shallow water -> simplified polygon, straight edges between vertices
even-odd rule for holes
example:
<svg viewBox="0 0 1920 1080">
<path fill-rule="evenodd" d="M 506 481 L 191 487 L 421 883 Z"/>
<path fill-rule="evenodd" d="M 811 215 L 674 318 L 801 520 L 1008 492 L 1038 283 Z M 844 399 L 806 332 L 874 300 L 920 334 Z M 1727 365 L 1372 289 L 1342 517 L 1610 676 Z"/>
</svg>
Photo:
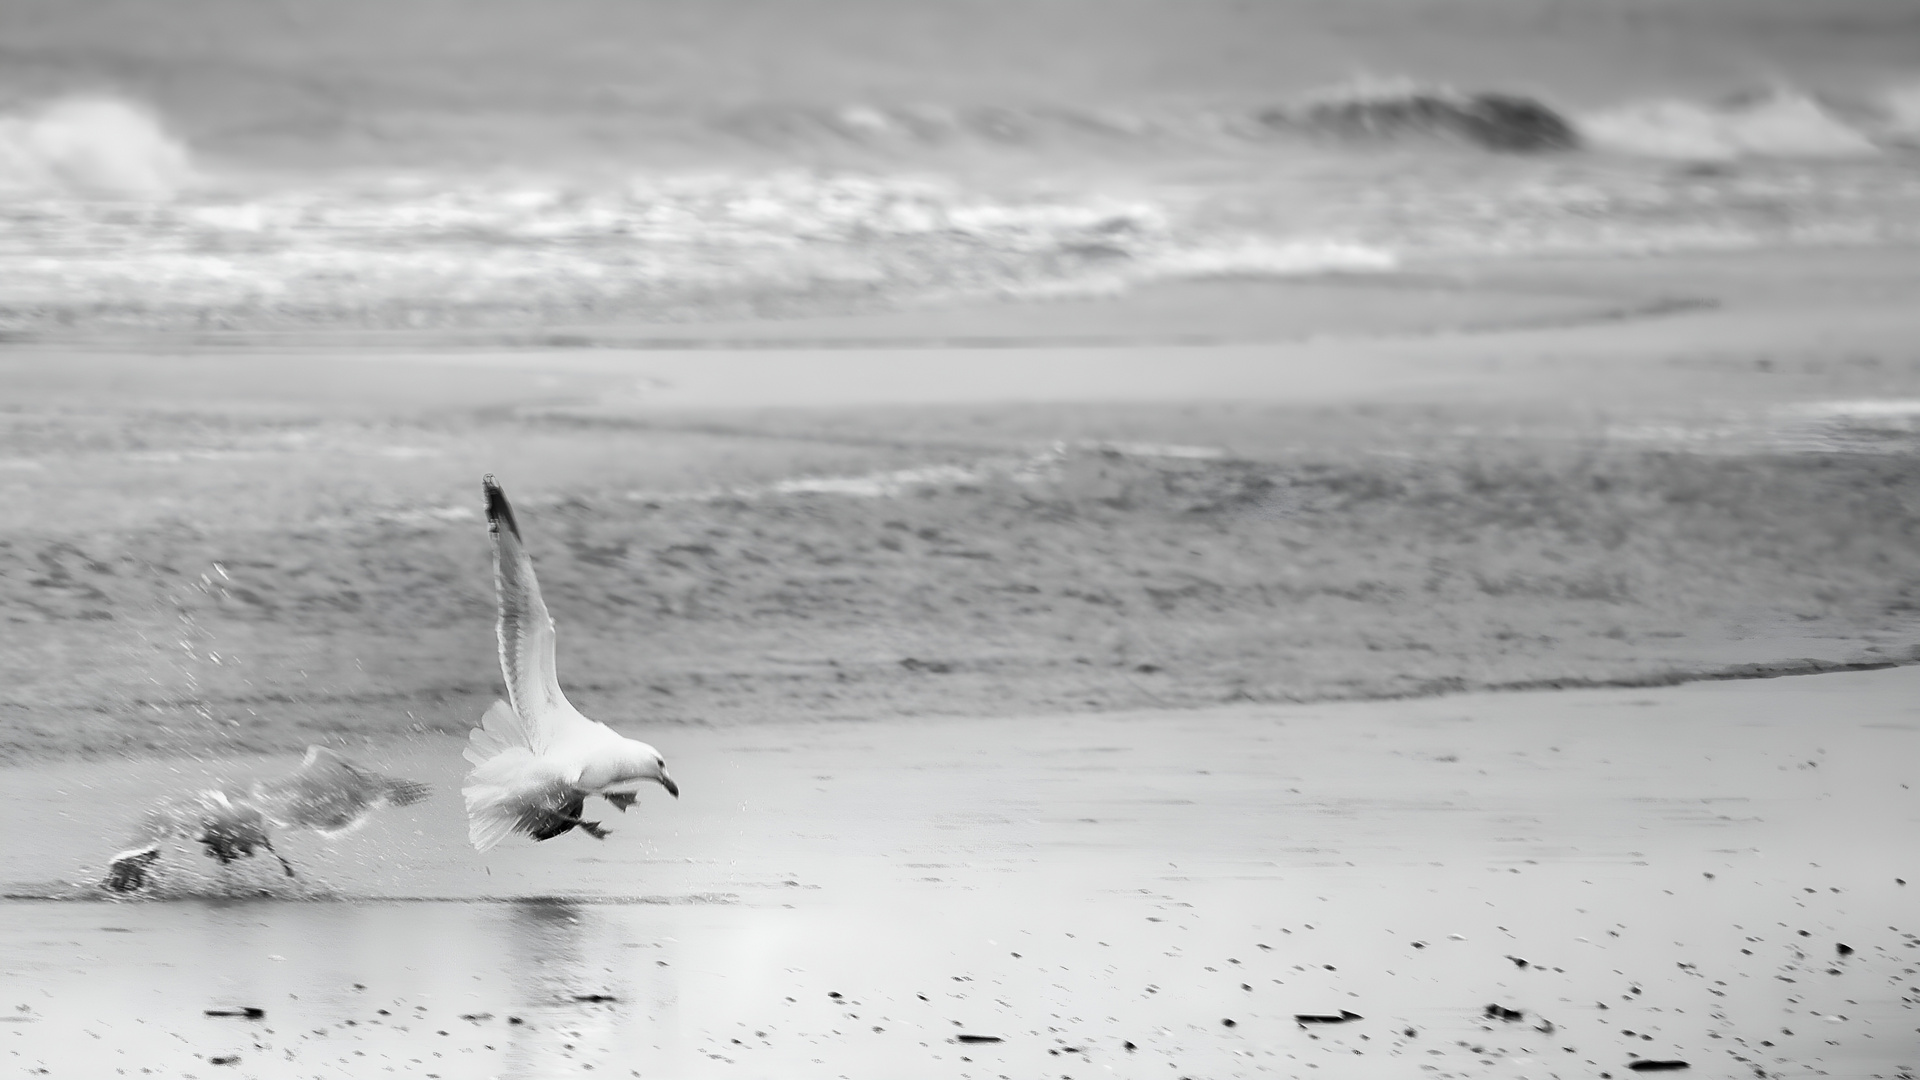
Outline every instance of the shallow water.
<svg viewBox="0 0 1920 1080">
<path fill-rule="evenodd" d="M 675 764 L 685 799 L 649 799 L 602 844 L 575 836 L 472 854 L 451 791 L 460 767 L 453 739 L 394 748 L 369 760 L 437 784 L 442 794 L 332 844 L 290 836 L 282 847 L 307 878 L 291 892 L 272 865 L 175 874 L 165 900 L 105 900 L 88 884 L 141 800 L 175 778 L 153 762 L 7 769 L 5 966 L 0 982 L 8 1054 L 65 1075 L 177 1073 L 230 1053 L 248 1075 L 363 1075 L 373 1066 L 452 1077 L 646 1073 L 793 1076 L 952 1074 L 1260 1075 L 1329 1067 L 1348 1075 L 1593 1075 L 1641 1058 L 1685 1059 L 1714 1074 L 1886 1076 L 1914 1066 L 1917 949 L 1910 894 L 1919 672 L 1901 671 L 1638 690 L 1089 717 L 650 731 Z M 1343 1025 L 1299 1025 L 1296 1012 L 1361 1014 Z M 263 1007 L 264 1019 L 208 1018 L 205 1009 Z M 1487 1004 L 1525 1011 L 1514 1023 L 1486 1017 Z M 1002 1043 L 956 1043 L 959 1033 L 1001 1036 Z"/>
</svg>

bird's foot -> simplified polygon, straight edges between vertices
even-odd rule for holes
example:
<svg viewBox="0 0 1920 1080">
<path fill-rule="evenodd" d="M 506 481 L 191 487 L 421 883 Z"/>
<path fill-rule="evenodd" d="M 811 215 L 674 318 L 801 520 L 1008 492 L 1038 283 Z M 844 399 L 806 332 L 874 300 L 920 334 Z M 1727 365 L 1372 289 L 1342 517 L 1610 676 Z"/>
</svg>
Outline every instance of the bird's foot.
<svg viewBox="0 0 1920 1080">
<path fill-rule="evenodd" d="M 626 811 L 637 803 L 637 794 L 629 792 L 608 793 L 603 796 L 609 803 L 622 812 Z"/>
<path fill-rule="evenodd" d="M 609 836 L 611 831 L 602 827 L 599 822 L 594 822 L 582 820 L 578 822 L 579 827 L 598 839 L 604 839 Z"/>
</svg>

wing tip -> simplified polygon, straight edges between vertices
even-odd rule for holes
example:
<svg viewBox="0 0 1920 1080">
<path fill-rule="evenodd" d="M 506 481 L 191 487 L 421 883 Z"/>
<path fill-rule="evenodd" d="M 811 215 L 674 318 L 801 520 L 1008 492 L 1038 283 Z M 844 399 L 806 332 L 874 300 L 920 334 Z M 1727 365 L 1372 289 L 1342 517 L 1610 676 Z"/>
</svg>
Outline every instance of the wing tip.
<svg viewBox="0 0 1920 1080">
<path fill-rule="evenodd" d="M 429 785 L 411 780 L 396 779 L 388 781 L 387 797 L 391 805 L 404 807 L 427 799 L 433 791 Z"/>
<path fill-rule="evenodd" d="M 503 527 L 516 539 L 521 536 L 510 504 L 493 474 L 489 473 L 483 477 L 483 491 L 485 496 L 487 517 L 491 531 L 498 533 Z"/>
</svg>

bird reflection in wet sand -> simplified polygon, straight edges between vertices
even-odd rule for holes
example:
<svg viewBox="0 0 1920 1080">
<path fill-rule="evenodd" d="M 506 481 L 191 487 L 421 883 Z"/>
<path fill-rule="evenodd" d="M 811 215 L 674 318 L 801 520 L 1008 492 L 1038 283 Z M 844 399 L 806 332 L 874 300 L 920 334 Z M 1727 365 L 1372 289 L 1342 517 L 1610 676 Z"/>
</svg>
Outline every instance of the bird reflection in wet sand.
<svg viewBox="0 0 1920 1080">
<path fill-rule="evenodd" d="M 144 814 L 133 845 L 111 858 L 104 886 L 112 892 L 133 892 L 146 888 L 166 840 L 175 839 L 198 843 L 224 867 L 261 849 L 275 856 L 288 877 L 297 876 L 292 866 L 273 846 L 269 828 L 306 829 L 333 836 L 359 827 L 380 807 L 410 805 L 428 797 L 428 785 L 386 775 L 354 763 L 324 747 L 310 746 L 298 769 L 282 777 L 257 781 L 244 790 L 232 787 L 212 788 L 160 800 Z"/>
<path fill-rule="evenodd" d="M 536 1076 L 573 1075 L 581 1069 L 608 1068 L 623 1058 L 628 1069 L 643 1064 L 631 1056 L 636 1048 L 621 1046 L 630 1020 L 627 988 L 611 981 L 606 954 L 610 926 L 594 906 L 563 897 L 541 896 L 516 899 L 505 908 L 513 958 L 512 970 L 515 1017 L 508 1029 L 511 1038 L 504 1075 Z M 568 1038 L 557 1042 L 541 1033 L 563 1028 Z"/>
</svg>

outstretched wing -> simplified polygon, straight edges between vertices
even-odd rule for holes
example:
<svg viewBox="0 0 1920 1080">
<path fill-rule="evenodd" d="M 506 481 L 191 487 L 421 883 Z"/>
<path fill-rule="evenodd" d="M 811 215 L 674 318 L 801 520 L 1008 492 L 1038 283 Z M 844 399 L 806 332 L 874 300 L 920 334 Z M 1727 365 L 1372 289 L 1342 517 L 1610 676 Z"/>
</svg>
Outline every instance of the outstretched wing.
<svg viewBox="0 0 1920 1080">
<path fill-rule="evenodd" d="M 493 559 L 498 607 L 497 633 L 501 666 L 511 706 L 523 723 L 526 746 L 537 753 L 544 751 L 554 739 L 555 729 L 578 716 L 562 692 L 557 677 L 554 628 L 509 502 L 491 474 L 483 480 Z"/>
<path fill-rule="evenodd" d="M 284 777 L 257 782 L 252 789 L 252 801 L 278 824 L 334 832 L 349 829 L 363 822 L 372 811 L 386 805 L 408 805 L 425 798 L 431 791 L 426 785 L 386 775 L 358 765 L 326 747 L 310 746 L 298 769 Z"/>
</svg>

